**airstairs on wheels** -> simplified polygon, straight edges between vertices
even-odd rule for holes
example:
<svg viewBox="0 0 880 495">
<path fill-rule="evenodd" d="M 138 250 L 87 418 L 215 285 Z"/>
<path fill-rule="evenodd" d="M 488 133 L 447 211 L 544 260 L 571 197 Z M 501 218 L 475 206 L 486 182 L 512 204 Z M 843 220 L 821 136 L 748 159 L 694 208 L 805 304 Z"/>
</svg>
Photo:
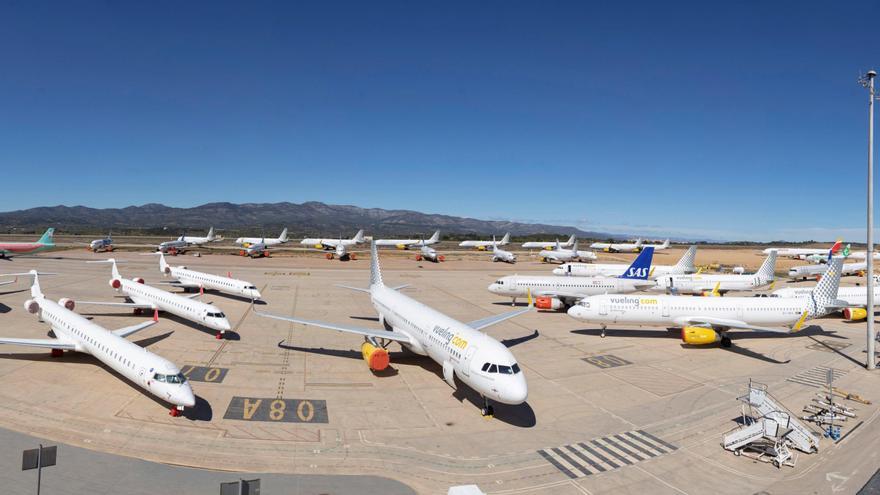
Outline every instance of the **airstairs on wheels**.
<svg viewBox="0 0 880 495">
<path fill-rule="evenodd" d="M 793 467 L 795 461 L 791 448 L 807 453 L 818 452 L 819 437 L 772 396 L 767 391 L 766 385 L 750 381 L 748 394 L 737 399 L 743 402 L 743 421 L 741 425 L 722 436 L 722 446 L 727 450 L 733 451 L 736 455 L 741 455 L 744 451 L 757 452 L 759 460 L 769 460 L 776 466 L 788 465 Z"/>
</svg>

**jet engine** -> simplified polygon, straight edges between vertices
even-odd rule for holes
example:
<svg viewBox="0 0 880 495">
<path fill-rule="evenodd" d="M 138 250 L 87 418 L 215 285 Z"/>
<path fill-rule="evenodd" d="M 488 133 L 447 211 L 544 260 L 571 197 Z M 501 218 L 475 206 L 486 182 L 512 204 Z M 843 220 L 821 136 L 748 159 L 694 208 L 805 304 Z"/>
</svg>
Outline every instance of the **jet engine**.
<svg viewBox="0 0 880 495">
<path fill-rule="evenodd" d="M 109 285 L 114 289 L 119 289 L 121 286 L 121 281 L 118 279 L 113 279 L 109 281 Z"/>
<path fill-rule="evenodd" d="M 845 308 L 843 311 L 843 315 L 846 320 L 853 321 L 857 321 L 862 320 L 867 318 L 867 310 L 864 308 L 859 308 L 856 307 L 852 308 Z"/>
<path fill-rule="evenodd" d="M 164 269 L 164 272 L 166 275 L 171 273 L 171 268 L 170 266 L 166 266 Z M 187 267 L 183 267 L 184 269 Z"/>
<path fill-rule="evenodd" d="M 687 326 L 682 328 L 681 334 L 683 342 L 693 345 L 705 345 L 715 343 L 721 341 L 722 339 L 721 335 L 712 328 L 691 326 Z"/>
<path fill-rule="evenodd" d="M 364 342 L 361 349 L 363 358 L 366 362 L 371 370 L 376 371 L 382 371 L 388 367 L 390 360 L 387 350 L 383 348 L 375 346 L 369 342 Z"/>
<path fill-rule="evenodd" d="M 324 248 L 323 244 L 319 243 L 318 243 L 314 245 L 315 250 L 316 249 L 324 249 Z"/>
<path fill-rule="evenodd" d="M 61 298 L 58 302 L 58 304 L 64 307 L 68 310 L 73 311 L 75 307 L 75 302 L 73 299 L 67 298 Z"/>
<path fill-rule="evenodd" d="M 404 250 L 408 248 L 409 247 L 405 244 L 398 244 L 397 243 L 396 248 L 400 250 Z"/>
<path fill-rule="evenodd" d="M 551 297 L 542 296 L 535 298 L 535 307 L 539 309 L 556 310 L 563 309 L 564 305 L 561 300 Z"/>
<path fill-rule="evenodd" d="M 38 302 L 32 299 L 27 299 L 24 303 L 23 307 L 28 313 L 35 314 L 39 311 L 40 307 Z"/>
<path fill-rule="evenodd" d="M 140 284 L 144 284 L 145 282 L 143 278 L 137 277 L 133 277 L 132 280 L 133 281 Z"/>
</svg>

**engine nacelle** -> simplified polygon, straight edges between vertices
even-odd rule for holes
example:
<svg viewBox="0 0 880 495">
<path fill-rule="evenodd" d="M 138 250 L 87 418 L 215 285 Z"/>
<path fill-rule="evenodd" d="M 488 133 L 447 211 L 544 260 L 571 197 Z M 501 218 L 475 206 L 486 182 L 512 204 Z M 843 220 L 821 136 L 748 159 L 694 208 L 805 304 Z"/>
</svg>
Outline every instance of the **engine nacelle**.
<svg viewBox="0 0 880 495">
<path fill-rule="evenodd" d="M 73 299 L 67 298 L 63 298 L 59 299 L 58 304 L 64 307 L 68 310 L 73 311 L 75 307 L 75 302 Z"/>
<path fill-rule="evenodd" d="M 163 270 L 166 275 L 171 273 L 171 267 L 167 266 Z M 183 268 L 185 268 L 184 266 Z"/>
<path fill-rule="evenodd" d="M 27 312 L 31 314 L 35 314 L 39 311 L 40 307 L 38 302 L 32 299 L 29 299 L 24 302 L 24 308 Z"/>
<path fill-rule="evenodd" d="M 400 250 L 404 250 L 408 248 L 409 247 L 405 244 L 398 244 L 397 243 L 396 248 Z"/>
<path fill-rule="evenodd" d="M 688 326 L 682 328 L 681 334 L 683 342 L 693 345 L 707 345 L 721 341 L 721 335 L 712 328 Z"/>
<path fill-rule="evenodd" d="M 390 358 L 388 352 L 383 348 L 375 346 L 368 342 L 364 342 L 361 349 L 363 358 L 367 363 L 370 369 L 374 371 L 382 371 L 387 368 L 390 362 Z"/>
<path fill-rule="evenodd" d="M 542 296 L 535 298 L 535 307 L 539 309 L 554 310 L 558 310 L 563 308 L 564 304 L 558 299 L 551 297 Z"/>
<path fill-rule="evenodd" d="M 445 256 L 443 255 L 438 255 L 437 258 L 438 262 L 445 262 Z"/>
<path fill-rule="evenodd" d="M 113 279 L 109 281 L 109 285 L 114 289 L 119 289 L 121 286 L 121 280 L 117 279 Z"/>
<path fill-rule="evenodd" d="M 132 280 L 133 281 L 140 284 L 144 284 L 145 282 L 143 278 L 137 277 L 133 277 Z"/>
<path fill-rule="evenodd" d="M 477 250 L 482 251 L 486 251 L 488 248 L 485 246 L 480 245 L 480 246 L 477 247 Z"/>
<path fill-rule="evenodd" d="M 324 248 L 323 244 L 319 243 L 318 243 L 314 245 L 315 250 L 316 249 L 324 249 Z"/>
<path fill-rule="evenodd" d="M 843 315 L 846 320 L 853 321 L 859 321 L 867 318 L 868 313 L 865 308 L 859 308 L 855 307 L 853 308 L 845 308 L 843 311 Z"/>
</svg>

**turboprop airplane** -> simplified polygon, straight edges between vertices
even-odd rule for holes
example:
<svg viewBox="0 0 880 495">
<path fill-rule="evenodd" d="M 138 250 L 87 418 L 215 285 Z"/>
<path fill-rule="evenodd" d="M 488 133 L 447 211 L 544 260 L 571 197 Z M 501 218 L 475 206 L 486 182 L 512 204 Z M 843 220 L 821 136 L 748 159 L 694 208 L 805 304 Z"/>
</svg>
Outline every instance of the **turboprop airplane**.
<svg viewBox="0 0 880 495">
<path fill-rule="evenodd" d="M 288 242 L 288 229 L 284 228 L 278 238 L 266 238 L 262 237 L 258 238 L 254 237 L 240 237 L 236 239 L 235 244 L 240 246 L 247 247 L 252 244 L 262 243 L 266 246 L 270 246 L 282 244 Z"/>
<path fill-rule="evenodd" d="M 380 247 L 387 246 L 393 246 L 398 249 L 405 250 L 414 247 L 419 247 L 432 245 L 438 243 L 440 238 L 440 231 L 438 230 L 428 239 L 380 239 L 375 241 L 376 245 Z"/>
<path fill-rule="evenodd" d="M 166 277 L 170 276 L 175 279 L 170 284 L 187 289 L 193 288 L 202 291 L 207 289 L 245 297 L 252 300 L 261 299 L 261 295 L 256 286 L 249 282 L 232 278 L 191 270 L 184 266 L 172 267 L 167 262 L 163 254 L 159 253 L 159 270 Z"/>
<path fill-rule="evenodd" d="M 867 287 L 861 286 L 839 287 L 837 298 L 846 303 L 847 307 L 837 309 L 842 309 L 844 319 L 852 321 L 856 321 L 866 319 L 868 314 L 867 307 Z M 804 298 L 809 297 L 814 287 L 787 287 L 773 292 L 771 297 L 800 298 Z M 875 276 L 875 284 L 873 289 L 874 295 L 874 307 L 880 306 L 880 277 Z"/>
<path fill-rule="evenodd" d="M 573 263 L 565 263 L 553 269 L 554 275 L 573 276 L 618 276 L 624 273 L 630 265 L 624 264 Z M 649 276 L 654 277 L 666 275 L 690 274 L 697 271 L 695 265 L 696 246 L 690 246 L 685 252 L 679 261 L 674 265 L 652 265 Z"/>
<path fill-rule="evenodd" d="M 578 242 L 575 238 L 571 249 L 564 249 L 559 243 L 554 250 L 543 250 L 539 253 L 539 257 L 544 262 L 558 261 L 559 262 L 569 262 L 577 260 L 592 260 L 597 259 L 596 254 L 590 251 L 578 251 Z"/>
<path fill-rule="evenodd" d="M 772 284 L 775 278 L 776 253 L 772 250 L 755 274 L 702 274 L 678 275 L 673 274 L 656 277 L 656 286 L 650 290 L 679 294 L 708 295 L 722 295 L 732 290 L 745 291 L 757 289 Z"/>
<path fill-rule="evenodd" d="M 515 254 L 512 252 L 498 248 L 498 244 L 492 244 L 492 261 L 495 262 L 499 261 L 509 263 L 511 264 L 516 263 L 517 258 Z"/>
<path fill-rule="evenodd" d="M 645 325 L 681 328 L 682 342 L 692 345 L 705 345 L 720 342 L 722 347 L 731 347 L 731 340 L 725 333 L 730 330 L 749 330 L 790 334 L 801 330 L 806 320 L 817 318 L 843 307 L 846 303 L 837 299 L 842 258 L 836 257 L 827 266 L 825 274 L 807 298 L 741 297 L 709 298 L 669 295 L 622 296 L 614 295 L 598 295 L 585 298 L 567 311 L 575 319 L 600 325 L 604 338 L 607 325 Z"/>
<path fill-rule="evenodd" d="M 84 301 L 79 304 L 114 306 L 132 308 L 137 315 L 144 310 L 154 310 L 165 311 L 179 317 L 202 325 L 216 331 L 215 338 L 220 339 L 225 337 L 225 332 L 231 328 L 225 314 L 217 307 L 193 299 L 197 294 L 187 297 L 153 287 L 144 283 L 144 279 L 140 278 L 124 279 L 118 271 L 115 259 L 111 258 L 106 260 L 96 261 L 90 261 L 86 263 L 110 263 L 112 267 L 112 276 L 108 284 L 114 289 L 126 295 L 131 302 Z"/>
<path fill-rule="evenodd" d="M 545 250 L 551 250 L 558 247 L 567 248 L 571 248 L 575 241 L 576 237 L 573 233 L 568 240 L 564 243 L 559 244 L 558 240 L 554 241 L 531 241 L 523 243 L 522 246 L 524 248 L 539 248 Z"/>
<path fill-rule="evenodd" d="M 422 246 L 419 253 L 415 257 L 416 261 L 420 261 L 425 260 L 435 262 L 441 262 L 445 261 L 445 257 L 437 253 L 435 249 L 434 249 L 429 246 Z"/>
<path fill-rule="evenodd" d="M 54 240 L 54 228 L 50 228 L 35 242 L 6 242 L 0 243 L 0 258 L 5 258 L 11 255 L 31 254 L 52 249 L 55 247 Z"/>
<path fill-rule="evenodd" d="M 591 248 L 600 250 L 604 252 L 615 253 L 636 252 L 640 252 L 643 246 L 641 237 L 634 243 L 608 243 L 596 242 L 590 245 Z"/>
<path fill-rule="evenodd" d="M 362 228 L 350 239 L 305 238 L 301 241 L 301 245 L 310 245 L 317 249 L 334 250 L 340 245 L 347 247 L 358 245 L 365 242 L 364 232 Z"/>
<path fill-rule="evenodd" d="M 462 241 L 459 245 L 459 247 L 472 247 L 482 251 L 489 250 L 496 242 L 493 235 L 493 241 L 472 240 L 468 240 Z M 509 232 L 503 236 L 502 240 L 497 242 L 497 245 L 504 246 L 508 244 L 510 236 Z"/>
<path fill-rule="evenodd" d="M 222 236 L 215 236 L 213 227 L 210 227 L 206 237 L 192 236 L 188 236 L 184 235 L 179 239 L 184 241 L 190 245 L 196 245 L 196 246 L 208 243 L 222 240 Z"/>
<path fill-rule="evenodd" d="M 195 406 L 195 398 L 187 379 L 173 363 L 125 339 L 128 336 L 154 325 L 158 320 L 157 311 L 150 321 L 110 331 L 74 312 L 75 300 L 63 297 L 57 303 L 46 298 L 41 290 L 37 271 L 31 270 L 28 274 L 32 277 L 31 298 L 23 302 L 26 312 L 33 314 L 51 327 L 54 338 L 35 339 L 17 338 L 0 338 L 0 343 L 51 349 L 52 357 L 61 357 L 65 350 L 90 354 L 119 375 L 156 397 L 173 405 L 170 411 L 171 416 L 179 416 L 185 408 Z"/>
<path fill-rule="evenodd" d="M 467 323 L 460 322 L 398 291 L 405 286 L 389 287 L 383 283 L 376 245 L 371 242 L 371 264 L 369 288 L 344 287 L 369 294 L 383 328 L 379 329 L 323 322 L 254 311 L 259 316 L 358 335 L 365 339 L 360 351 L 371 370 L 382 371 L 389 365 L 388 344 L 396 342 L 416 354 L 429 357 L 442 366 L 442 377 L 452 388 L 456 388 L 455 377 L 478 393 L 483 399 L 482 415 L 491 416 L 494 411 L 488 400 L 516 406 L 526 401 L 528 392 L 525 378 L 511 351 L 504 345 L 480 330 L 530 311 L 530 307 L 487 317 Z"/>
<path fill-rule="evenodd" d="M 89 249 L 96 253 L 102 251 L 113 252 L 113 245 L 112 234 L 109 232 L 107 237 L 103 239 L 98 239 L 91 241 L 89 245 Z"/>
<path fill-rule="evenodd" d="M 529 294 L 536 295 L 535 306 L 540 309 L 564 309 L 570 307 L 582 298 L 596 294 L 611 293 L 619 294 L 639 291 L 654 286 L 654 281 L 648 279 L 649 271 L 653 255 L 653 247 L 648 247 L 638 255 L 625 273 L 617 277 L 606 277 L 602 276 L 590 277 L 526 276 L 505 276 L 488 286 L 488 290 L 495 294 L 512 297 L 515 305 L 516 298 Z"/>
</svg>

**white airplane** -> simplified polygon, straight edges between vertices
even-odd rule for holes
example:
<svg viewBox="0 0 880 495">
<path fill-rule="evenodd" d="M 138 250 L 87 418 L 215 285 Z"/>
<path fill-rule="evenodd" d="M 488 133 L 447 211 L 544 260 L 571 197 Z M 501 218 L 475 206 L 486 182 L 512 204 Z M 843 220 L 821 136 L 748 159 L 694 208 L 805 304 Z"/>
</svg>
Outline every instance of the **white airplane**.
<svg viewBox="0 0 880 495">
<path fill-rule="evenodd" d="M 200 245 L 208 243 L 222 240 L 222 236 L 215 236 L 213 227 L 210 227 L 207 236 L 203 237 L 195 236 L 186 236 L 185 234 L 180 237 L 179 240 L 182 240 L 190 245 Z"/>
<path fill-rule="evenodd" d="M 269 246 L 264 239 L 256 242 L 250 242 L 244 243 L 239 251 L 239 255 L 253 258 L 266 257 L 270 256 Z"/>
<path fill-rule="evenodd" d="M 531 241 L 523 243 L 522 246 L 524 248 L 539 248 L 545 250 L 551 250 L 555 248 L 561 247 L 566 248 L 571 248 L 575 241 L 576 236 L 573 233 L 568 240 L 564 243 L 559 244 L 558 240 L 554 241 Z"/>
<path fill-rule="evenodd" d="M 117 291 L 124 293 L 131 302 L 84 301 L 79 304 L 102 305 L 132 308 L 138 315 L 143 309 L 165 311 L 187 320 L 200 324 L 218 332 L 214 335 L 218 339 L 222 339 L 231 327 L 224 313 L 217 307 L 193 299 L 201 294 L 196 294 L 186 297 L 150 286 L 145 284 L 142 278 L 123 279 L 118 270 L 115 259 L 111 258 L 103 261 L 90 261 L 86 263 L 110 263 L 112 267 L 112 276 L 108 284 Z"/>
<path fill-rule="evenodd" d="M 236 239 L 235 244 L 237 245 L 246 247 L 252 244 L 261 243 L 267 246 L 279 245 L 288 242 L 288 229 L 284 228 L 278 238 L 266 238 L 262 237 L 258 238 L 254 237 L 240 237 Z"/>
<path fill-rule="evenodd" d="M 415 257 L 416 261 L 420 261 L 425 260 L 435 262 L 441 262 L 445 261 L 445 257 L 443 255 L 439 255 L 436 250 L 428 246 L 422 246 L 419 253 Z"/>
<path fill-rule="evenodd" d="M 855 259 L 861 259 L 863 260 L 867 258 L 867 251 L 855 251 L 850 253 L 849 257 Z M 871 255 L 873 260 L 880 260 L 880 252 L 875 252 Z"/>
<path fill-rule="evenodd" d="M 104 251 L 113 252 L 113 245 L 112 234 L 108 234 L 107 238 L 92 240 L 89 245 L 89 249 L 96 253 L 100 251 Z"/>
<path fill-rule="evenodd" d="M 490 249 L 496 242 L 493 235 L 493 241 L 469 240 L 462 241 L 459 245 L 459 247 L 472 247 L 482 251 Z M 510 236 L 509 232 L 503 236 L 502 240 L 497 242 L 497 245 L 503 246 L 508 245 Z"/>
<path fill-rule="evenodd" d="M 868 313 L 866 309 L 867 305 L 867 288 L 863 286 L 839 287 L 837 298 L 846 303 L 847 307 L 842 309 L 845 320 L 855 321 L 865 319 Z M 771 297 L 800 298 L 808 298 L 814 287 L 787 287 L 773 292 Z M 874 295 L 874 304 L 875 308 L 880 305 L 880 277 L 875 276 Z"/>
<path fill-rule="evenodd" d="M 185 377 L 173 363 L 125 339 L 128 336 L 154 325 L 158 320 L 157 312 L 150 321 L 110 331 L 96 324 L 73 311 L 76 304 L 73 299 L 63 298 L 56 302 L 46 299 L 39 286 L 38 273 L 33 269 L 29 273 L 33 279 L 30 298 L 24 302 L 24 309 L 50 325 L 54 338 L 38 339 L 14 338 L 0 338 L 0 343 L 51 349 L 52 357 L 61 357 L 65 350 L 90 354 L 115 372 L 152 395 L 173 405 L 170 411 L 171 416 L 179 416 L 186 407 L 194 407 L 195 400 L 192 390 Z"/>
<path fill-rule="evenodd" d="M 515 254 L 512 252 L 498 248 L 498 244 L 492 244 L 492 261 L 495 262 L 499 261 L 509 263 L 511 264 L 516 263 L 517 258 Z"/>
<path fill-rule="evenodd" d="M 184 266 L 174 267 L 167 264 L 164 254 L 159 253 L 159 271 L 166 277 L 170 276 L 177 280 L 169 283 L 186 289 L 193 288 L 203 291 L 207 289 L 245 297 L 253 300 L 261 299 L 261 295 L 256 286 L 249 282 L 232 278 L 191 270 Z"/>
<path fill-rule="evenodd" d="M 188 249 L 189 245 L 186 241 L 182 240 L 183 235 L 180 238 L 173 240 L 160 243 L 157 248 L 157 252 L 166 253 L 174 255 L 181 254 L 185 253 Z"/>
<path fill-rule="evenodd" d="M 334 250 L 340 245 L 348 247 L 362 244 L 365 240 L 363 228 L 361 229 L 350 239 L 305 238 L 301 241 L 301 245 L 310 245 L 317 249 Z"/>
<path fill-rule="evenodd" d="M 613 253 L 636 252 L 641 251 L 643 245 L 641 237 L 634 243 L 609 243 L 595 242 L 589 247 L 606 252 Z"/>
<path fill-rule="evenodd" d="M 763 250 L 763 254 L 767 255 L 772 251 L 776 251 L 778 256 L 796 259 L 805 259 L 809 256 L 814 255 L 823 255 L 829 252 L 829 250 L 836 252 L 836 248 L 843 242 L 839 238 L 831 248 L 786 248 L 770 247 Z"/>
<path fill-rule="evenodd" d="M 573 263 L 565 263 L 553 269 L 554 275 L 573 276 L 618 276 L 624 273 L 630 265 L 624 264 Z M 696 246 L 690 246 L 675 265 L 652 265 L 649 276 L 655 277 L 664 275 L 679 274 L 688 274 L 697 272 L 695 265 Z"/>
<path fill-rule="evenodd" d="M 825 274 L 808 298 L 739 297 L 709 298 L 669 295 L 623 296 L 611 295 L 599 295 L 586 298 L 568 310 L 568 314 L 576 319 L 600 325 L 604 336 L 607 325 L 645 325 L 669 327 L 681 327 L 682 342 L 693 345 L 704 345 L 720 342 L 723 347 L 730 347 L 731 341 L 725 333 L 730 330 L 750 330 L 790 334 L 800 330 L 806 320 L 820 317 L 838 309 L 846 303 L 837 299 L 842 259 L 836 256 L 828 266 Z"/>
<path fill-rule="evenodd" d="M 438 243 L 440 238 L 440 231 L 438 230 L 428 239 L 381 239 L 374 241 L 378 247 L 389 246 L 393 246 L 398 249 L 405 250 L 414 247 L 420 247 L 432 245 Z"/>
<path fill-rule="evenodd" d="M 789 269 L 788 273 L 788 277 L 795 280 L 800 279 L 816 278 L 821 276 L 824 271 L 825 265 L 820 264 L 808 265 L 795 266 Z M 842 265 L 842 275 L 846 276 L 851 275 L 860 275 L 867 270 L 867 262 L 859 262 L 857 263 L 846 263 Z"/>
<path fill-rule="evenodd" d="M 654 247 L 655 251 L 664 250 L 670 247 L 670 239 L 666 239 L 663 243 L 659 244 L 643 244 L 642 246 L 643 248 L 649 246 L 650 246 Z"/>
<path fill-rule="evenodd" d="M 358 259 L 356 253 L 349 252 L 349 248 L 352 244 L 347 243 L 346 240 L 339 240 L 333 249 L 333 252 L 327 252 L 325 256 L 328 260 L 332 260 L 335 257 L 342 261 L 349 261 Z"/>
<path fill-rule="evenodd" d="M 373 371 L 383 371 L 389 364 L 388 345 L 393 341 L 419 355 L 427 356 L 442 366 L 442 377 L 451 387 L 456 388 L 455 377 L 481 395 L 484 402 L 481 412 L 485 417 L 494 414 L 488 400 L 516 406 L 526 401 L 528 392 L 525 378 L 511 351 L 504 345 L 480 330 L 530 311 L 530 307 L 484 318 L 467 323 L 460 322 L 398 291 L 405 286 L 389 287 L 383 283 L 376 246 L 371 242 L 371 261 L 370 284 L 368 289 L 344 287 L 369 294 L 383 328 L 379 329 L 316 321 L 255 311 L 260 316 L 359 335 L 365 340 L 361 347 L 362 356 Z"/>
<path fill-rule="evenodd" d="M 772 250 L 755 274 L 716 274 L 664 275 L 656 278 L 656 285 L 651 290 L 677 294 L 715 295 L 722 295 L 730 291 L 746 291 L 761 288 L 771 284 L 775 278 L 775 269 L 777 254 Z"/>
<path fill-rule="evenodd" d="M 554 310 L 568 308 L 584 297 L 597 294 L 610 293 L 620 294 L 634 292 L 646 289 L 654 285 L 654 281 L 647 280 L 654 249 L 649 247 L 642 251 L 625 273 L 617 277 L 606 277 L 602 276 L 590 277 L 526 276 L 505 276 L 488 286 L 488 290 L 495 294 L 512 297 L 515 305 L 516 298 L 529 294 L 536 295 L 535 306 L 540 309 L 550 309 Z"/>
<path fill-rule="evenodd" d="M 543 262 L 548 262 L 555 261 L 564 263 L 579 260 L 592 260 L 597 259 L 596 254 L 590 251 L 582 251 L 578 250 L 578 242 L 575 238 L 571 249 L 564 249 L 559 243 L 554 250 L 544 250 L 540 251 L 539 256 Z"/>
</svg>

